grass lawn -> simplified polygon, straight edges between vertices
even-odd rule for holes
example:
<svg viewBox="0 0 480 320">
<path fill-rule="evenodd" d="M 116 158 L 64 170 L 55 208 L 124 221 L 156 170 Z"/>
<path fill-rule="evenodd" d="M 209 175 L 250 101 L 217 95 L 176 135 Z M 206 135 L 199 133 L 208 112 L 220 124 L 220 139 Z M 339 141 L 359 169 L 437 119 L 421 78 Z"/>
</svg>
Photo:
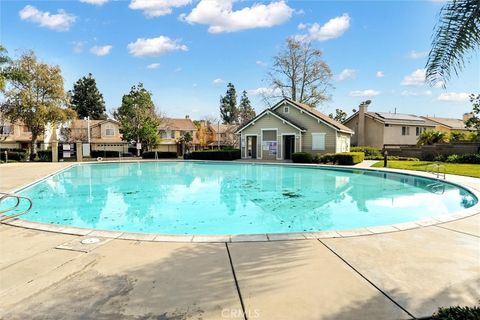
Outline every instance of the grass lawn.
<svg viewBox="0 0 480 320">
<path fill-rule="evenodd" d="M 445 163 L 441 164 L 445 166 L 446 174 L 453 174 L 465 176 L 478 177 L 480 178 L 480 164 L 463 164 Z M 388 163 L 388 168 L 409 170 L 420 171 L 426 171 L 428 165 L 435 162 L 421 161 L 397 161 L 389 160 Z M 383 161 L 378 161 L 380 162 L 375 163 L 372 167 L 383 167 Z"/>
</svg>

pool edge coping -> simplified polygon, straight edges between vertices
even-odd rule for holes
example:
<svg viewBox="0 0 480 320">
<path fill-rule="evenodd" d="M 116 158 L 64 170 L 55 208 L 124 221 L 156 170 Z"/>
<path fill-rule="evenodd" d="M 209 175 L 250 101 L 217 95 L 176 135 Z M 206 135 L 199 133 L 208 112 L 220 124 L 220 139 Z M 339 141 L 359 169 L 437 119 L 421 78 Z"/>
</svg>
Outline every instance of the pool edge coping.
<svg viewBox="0 0 480 320">
<path fill-rule="evenodd" d="M 447 177 L 443 180 L 429 176 L 427 172 L 397 169 L 375 168 L 370 167 L 362 168 L 351 166 L 341 166 L 310 164 L 264 162 L 253 162 L 243 161 L 239 163 L 262 165 L 278 165 L 340 168 L 355 169 L 362 171 L 390 172 L 444 181 L 462 188 L 470 192 L 477 198 L 478 202 L 475 206 L 461 211 L 420 220 L 410 221 L 401 223 L 342 230 L 331 230 L 312 232 L 275 233 L 253 234 L 234 234 L 218 235 L 196 234 L 172 234 L 142 233 L 97 229 L 43 223 L 17 218 L 1 223 L 10 226 L 49 232 L 81 236 L 101 237 L 112 239 L 158 242 L 207 243 L 263 242 L 294 240 L 313 240 L 333 238 L 344 238 L 375 235 L 423 228 L 442 224 L 474 216 L 480 213 L 480 191 L 460 183 L 451 181 Z M 19 192 L 49 177 L 81 164 L 98 164 L 99 162 L 88 161 L 76 163 L 66 166 L 20 187 L 15 188 L 13 192 Z M 109 161 L 99 163 L 156 162 L 193 162 L 182 160 L 167 159 L 163 160 L 152 160 L 140 161 L 136 160 L 126 161 Z M 195 162 L 236 163 L 229 161 L 212 161 L 200 160 Z M 480 181 L 480 178 L 452 175 L 448 176 L 476 179 Z"/>
</svg>

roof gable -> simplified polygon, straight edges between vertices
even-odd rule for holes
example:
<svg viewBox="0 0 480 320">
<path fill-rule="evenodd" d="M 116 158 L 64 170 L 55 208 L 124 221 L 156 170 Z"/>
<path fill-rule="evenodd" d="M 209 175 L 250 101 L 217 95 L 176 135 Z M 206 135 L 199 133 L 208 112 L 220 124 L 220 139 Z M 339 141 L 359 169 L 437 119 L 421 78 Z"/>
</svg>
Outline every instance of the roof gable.
<svg viewBox="0 0 480 320">
<path fill-rule="evenodd" d="M 304 130 L 306 129 L 299 125 L 284 117 L 280 114 L 271 109 L 265 109 L 264 111 L 251 120 L 249 121 L 238 129 L 235 133 L 239 133 L 243 130 L 249 126 L 254 124 L 257 121 L 264 116 L 268 114 L 270 114 L 277 118 L 285 123 L 286 123 L 300 131 L 306 131 Z"/>
<path fill-rule="evenodd" d="M 271 108 L 273 110 L 279 109 L 278 108 L 283 105 L 283 102 L 286 102 L 290 105 L 299 109 L 309 115 L 319 120 L 328 126 L 332 128 L 337 131 L 340 131 L 350 133 L 354 133 L 351 129 L 342 124 L 313 108 L 305 104 L 297 102 L 288 98 L 284 98 Z"/>
</svg>

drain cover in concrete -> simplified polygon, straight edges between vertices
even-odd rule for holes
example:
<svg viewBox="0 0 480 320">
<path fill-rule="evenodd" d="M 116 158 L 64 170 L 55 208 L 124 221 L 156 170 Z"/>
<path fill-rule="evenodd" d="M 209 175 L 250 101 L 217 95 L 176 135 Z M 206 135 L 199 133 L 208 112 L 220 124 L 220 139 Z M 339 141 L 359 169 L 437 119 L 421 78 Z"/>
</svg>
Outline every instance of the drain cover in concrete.
<svg viewBox="0 0 480 320">
<path fill-rule="evenodd" d="M 87 236 L 79 237 L 55 247 L 58 249 L 75 251 L 84 252 L 89 252 L 103 245 L 112 240 L 112 239 L 108 238 L 96 237 Z"/>
</svg>

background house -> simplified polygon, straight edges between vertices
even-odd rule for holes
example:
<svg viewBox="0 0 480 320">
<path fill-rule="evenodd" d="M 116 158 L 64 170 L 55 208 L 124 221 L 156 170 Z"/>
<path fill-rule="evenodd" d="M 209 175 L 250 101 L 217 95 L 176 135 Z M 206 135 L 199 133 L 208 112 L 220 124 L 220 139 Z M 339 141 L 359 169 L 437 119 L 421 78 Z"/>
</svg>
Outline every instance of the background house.
<svg viewBox="0 0 480 320">
<path fill-rule="evenodd" d="M 464 123 L 473 116 L 471 113 L 466 113 L 463 115 L 463 119 L 447 118 L 426 116 L 421 118 L 427 119 L 435 125 L 435 130 L 444 132 L 448 133 L 452 131 L 464 131 L 468 132 L 473 131 L 477 131 L 473 128 L 468 128 Z"/>
<path fill-rule="evenodd" d="M 209 136 L 208 147 L 213 148 L 219 148 L 217 147 L 223 148 L 228 147 L 239 148 L 239 136 L 235 133 L 238 128 L 238 125 L 232 124 L 209 124 L 208 127 L 210 133 Z"/>
<path fill-rule="evenodd" d="M 28 127 L 20 123 L 13 124 L 3 119 L 3 123 L 0 123 L 0 149 L 23 149 L 28 150 L 29 148 L 32 136 L 30 131 Z M 43 140 L 43 136 L 38 137 L 39 145 Z"/>
<path fill-rule="evenodd" d="M 307 152 L 313 155 L 320 153 L 326 153 L 345 152 L 350 150 L 350 139 L 353 131 L 347 127 L 309 106 L 289 99 L 285 98 L 272 107 L 264 111 L 237 130 L 237 134 L 241 135 L 240 146 L 242 158 L 253 158 L 269 160 L 277 160 L 290 159 L 293 152 Z"/>
<path fill-rule="evenodd" d="M 105 150 L 123 152 L 128 152 L 128 142 L 122 140 L 122 136 L 119 129 L 119 122 L 113 119 L 99 120 L 90 120 L 76 119 L 61 126 L 57 134 L 60 143 L 72 143 L 79 142 L 86 143 L 90 142 L 91 150 Z M 89 138 L 88 131 L 90 129 L 90 136 Z"/>
<path fill-rule="evenodd" d="M 355 132 L 352 136 L 351 144 L 355 146 L 372 146 L 378 149 L 382 149 L 391 146 L 411 146 L 416 145 L 418 137 L 425 130 L 435 128 L 435 124 L 429 120 L 424 118 L 409 114 L 405 114 L 384 112 L 369 112 L 368 107 L 371 101 L 365 101 L 360 104 L 359 111 L 355 113 L 345 120 L 343 124 Z"/>
<path fill-rule="evenodd" d="M 160 142 L 155 148 L 156 151 L 178 152 L 181 155 L 183 151 L 182 146 L 179 141 L 187 132 L 192 136 L 192 140 L 189 144 L 191 150 L 197 149 L 199 145 L 199 141 L 197 133 L 198 130 L 191 119 L 187 116 L 184 118 L 164 118 L 161 122 L 159 130 L 160 138 Z"/>
</svg>

